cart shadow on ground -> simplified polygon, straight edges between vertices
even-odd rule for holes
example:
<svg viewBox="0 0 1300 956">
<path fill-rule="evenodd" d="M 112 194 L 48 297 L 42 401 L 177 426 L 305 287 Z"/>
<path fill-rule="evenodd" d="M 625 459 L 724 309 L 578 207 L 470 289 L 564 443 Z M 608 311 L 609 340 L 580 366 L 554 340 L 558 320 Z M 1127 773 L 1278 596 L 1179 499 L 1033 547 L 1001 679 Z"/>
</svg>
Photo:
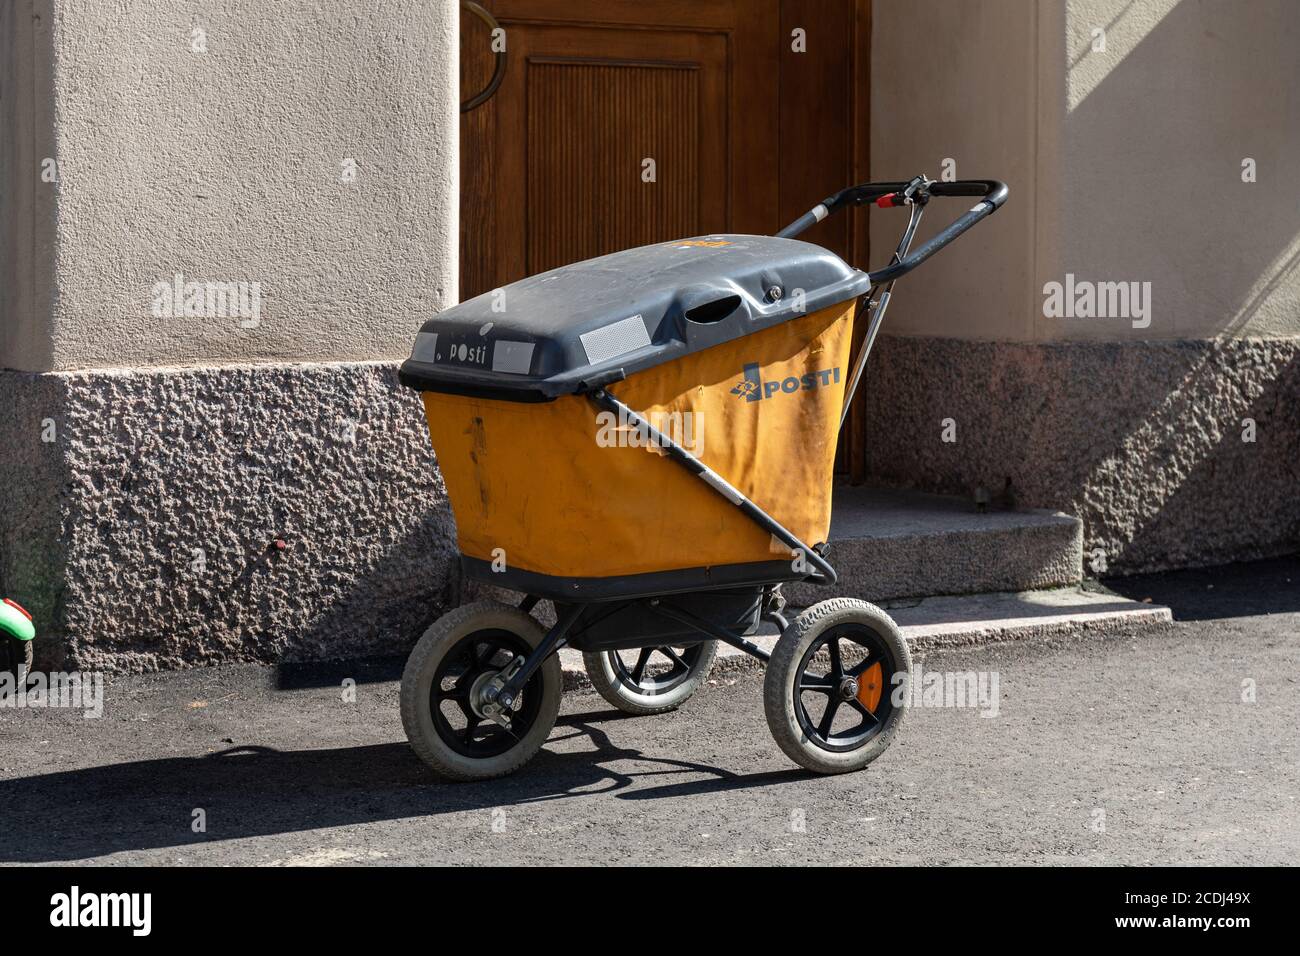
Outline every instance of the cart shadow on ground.
<svg viewBox="0 0 1300 956">
<path fill-rule="evenodd" d="M 740 774 L 702 763 L 648 756 L 637 749 L 617 746 L 599 725 L 629 717 L 614 710 L 562 715 L 546 747 L 524 768 L 511 777 L 474 784 L 445 783 L 432 776 L 404 741 L 331 749 L 281 750 L 258 746 L 238 746 L 210 754 L 123 762 L 0 781 L 0 807 L 5 808 L 6 831 L 0 843 L 0 863 L 58 863 L 132 851 L 175 850 L 174 860 L 203 862 L 190 851 L 201 844 L 419 817 L 428 817 L 598 796 L 640 800 L 673 799 L 697 794 L 809 780 L 801 770 Z M 194 811 L 203 810 L 207 832 L 193 832 Z M 585 739 L 595 748 L 570 746 Z"/>
</svg>

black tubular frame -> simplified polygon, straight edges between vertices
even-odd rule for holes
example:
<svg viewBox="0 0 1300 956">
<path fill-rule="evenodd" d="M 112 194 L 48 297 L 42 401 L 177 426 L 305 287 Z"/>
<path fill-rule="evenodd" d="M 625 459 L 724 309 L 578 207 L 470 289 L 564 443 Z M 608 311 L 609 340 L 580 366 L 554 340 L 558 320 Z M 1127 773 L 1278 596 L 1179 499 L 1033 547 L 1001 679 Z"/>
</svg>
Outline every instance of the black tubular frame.
<svg viewBox="0 0 1300 956">
<path fill-rule="evenodd" d="M 742 511 L 745 515 L 788 547 L 797 558 L 802 558 L 818 570 L 819 574 L 806 576 L 804 580 L 820 584 L 835 584 L 838 578 L 832 566 L 813 548 L 807 545 L 700 460 L 657 429 L 648 421 L 605 389 L 600 388 L 588 394 L 588 398 L 601 410 L 614 413 L 620 422 L 627 422 L 648 438 L 651 445 L 664 450 L 669 458 L 681 465 Z"/>
<path fill-rule="evenodd" d="M 885 283 L 878 300 L 872 298 L 878 286 L 874 282 L 864 299 L 865 307 L 862 311 L 871 315 L 847 389 L 839 423 L 840 430 L 847 419 L 868 358 L 880 329 L 890 301 L 895 280 L 891 279 Z M 907 255 L 924 212 L 924 202 L 912 203 L 908 223 L 892 257 L 891 264 L 901 262 Z"/>
<path fill-rule="evenodd" d="M 770 659 L 770 653 L 741 635 L 734 634 L 722 627 L 658 599 L 652 599 L 648 603 L 651 609 L 662 616 L 690 627 L 713 638 L 728 644 L 764 662 Z"/>
<path fill-rule="evenodd" d="M 907 182 L 867 183 L 849 187 L 824 200 L 776 234 L 780 238 L 793 238 L 841 209 L 873 202 L 882 207 L 910 205 L 910 218 L 890 263 L 879 270 L 867 273 L 872 283 L 859 309 L 872 315 L 844 402 L 845 415 L 882 322 L 894 283 L 1003 205 L 1009 193 L 1006 183 L 994 180 L 933 181 L 921 174 Z M 816 569 L 802 580 L 822 584 L 835 584 L 837 573 L 819 551 L 807 545 L 718 474 L 613 395 L 606 387 L 623 377 L 620 369 L 588 384 L 584 394 L 597 407 L 636 427 L 670 458 L 700 479 Z M 530 677 L 545 660 L 567 643 L 567 635 L 591 604 L 578 601 L 564 613 L 526 660 L 521 660 L 506 681 L 489 696 L 497 709 L 509 708 Z M 638 598 L 663 617 L 688 626 L 705 635 L 727 643 L 766 663 L 770 655 L 754 642 L 657 597 Z M 914 250 L 910 249 L 925 205 L 934 197 L 976 197 L 981 201 Z M 778 605 L 766 608 L 762 617 L 786 627 Z M 536 605 L 538 598 L 529 594 L 519 606 L 527 613 Z M 764 585 L 764 605 L 775 592 L 770 585 Z M 882 291 L 878 301 L 871 300 L 878 288 Z"/>
<path fill-rule="evenodd" d="M 909 272 L 1004 204 L 1009 194 L 1007 184 L 996 180 L 966 180 L 951 182 L 931 181 L 921 175 L 908 182 L 890 182 L 868 183 L 848 187 L 827 198 L 777 233 L 777 237 L 793 238 L 834 213 L 849 206 L 857 206 L 891 197 L 889 205 L 926 204 L 931 197 L 979 197 L 981 201 L 911 253 L 879 270 L 868 273 L 874 286 L 888 283 Z"/>
</svg>

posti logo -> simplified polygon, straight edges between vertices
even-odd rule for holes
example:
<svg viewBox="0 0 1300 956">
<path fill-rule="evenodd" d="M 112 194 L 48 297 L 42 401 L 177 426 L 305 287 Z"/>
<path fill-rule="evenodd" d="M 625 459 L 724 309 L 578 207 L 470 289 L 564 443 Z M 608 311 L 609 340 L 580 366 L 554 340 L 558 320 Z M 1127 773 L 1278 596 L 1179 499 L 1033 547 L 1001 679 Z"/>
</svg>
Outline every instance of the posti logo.
<svg viewBox="0 0 1300 956">
<path fill-rule="evenodd" d="M 749 402 L 755 402 L 782 394 L 789 394 L 820 388 L 839 383 L 841 379 L 841 371 L 839 367 L 816 370 L 799 376 L 791 376 L 764 381 L 760 366 L 756 364 L 746 364 L 743 370 L 745 377 L 730 390 L 732 394 L 742 397 Z"/>
</svg>

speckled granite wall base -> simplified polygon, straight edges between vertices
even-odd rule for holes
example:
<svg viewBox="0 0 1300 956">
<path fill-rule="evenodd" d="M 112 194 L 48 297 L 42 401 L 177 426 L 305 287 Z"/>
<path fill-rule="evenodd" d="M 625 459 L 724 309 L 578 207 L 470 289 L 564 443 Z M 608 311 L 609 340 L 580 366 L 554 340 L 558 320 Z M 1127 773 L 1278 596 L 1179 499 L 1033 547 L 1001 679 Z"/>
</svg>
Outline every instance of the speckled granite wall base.
<svg viewBox="0 0 1300 956">
<path fill-rule="evenodd" d="M 403 651 L 458 594 L 453 525 L 416 396 L 398 386 L 393 367 L 379 363 L 40 374 L 0 371 L 0 593 L 25 603 L 38 620 L 38 664 L 144 670 L 221 661 L 353 657 Z M 981 483 L 996 495 L 1009 477 L 1019 506 L 1056 508 L 1084 518 L 1085 554 L 1102 549 L 1109 572 L 1205 564 L 1300 548 L 1300 342 L 1251 340 L 1221 343 L 1019 345 L 886 337 L 879 342 L 867 381 L 871 476 L 880 483 L 965 495 Z M 946 418 L 954 419 L 957 442 L 942 441 Z M 1254 419 L 1254 442 L 1242 441 L 1243 418 Z"/>
<path fill-rule="evenodd" d="M 398 385 L 394 366 L 365 363 L 41 374 L 0 371 L 0 488 L 0 592 L 24 603 L 38 619 L 38 660 L 87 668 L 147 669 L 243 659 L 263 661 L 361 656 L 403 651 L 453 598 L 455 570 L 453 525 L 416 395 Z"/>
<path fill-rule="evenodd" d="M 1300 340 L 1240 340 L 1216 342 L 1007 344 L 929 338 L 881 337 L 867 372 L 869 475 L 880 484 L 970 495 L 981 484 L 996 497 L 1009 479 L 1018 506 L 1056 508 L 1083 518 L 1086 563 L 1101 571 L 1094 552 L 1103 551 L 1107 571 L 1136 571 L 1209 564 L 1300 549 Z M 957 441 L 943 442 L 944 419 L 954 420 Z M 1242 440 L 1250 425 L 1242 419 L 1253 419 L 1253 442 Z"/>
</svg>

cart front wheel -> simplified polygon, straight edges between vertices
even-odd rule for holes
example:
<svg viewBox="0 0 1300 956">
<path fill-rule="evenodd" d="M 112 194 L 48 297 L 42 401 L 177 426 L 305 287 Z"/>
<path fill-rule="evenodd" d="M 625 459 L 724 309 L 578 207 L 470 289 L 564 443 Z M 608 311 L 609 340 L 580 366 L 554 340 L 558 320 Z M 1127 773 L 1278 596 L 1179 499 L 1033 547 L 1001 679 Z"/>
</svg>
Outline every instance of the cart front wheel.
<svg viewBox="0 0 1300 956">
<path fill-rule="evenodd" d="M 812 606 L 797 617 L 780 636 L 766 670 L 764 690 L 765 715 L 777 745 L 796 763 L 816 773 L 835 774 L 861 769 L 885 752 L 906 714 L 907 696 L 903 675 L 911 675 L 910 653 L 898 627 L 884 611 L 864 601 L 839 597 Z"/>
<path fill-rule="evenodd" d="M 482 780 L 512 773 L 536 754 L 554 726 L 560 706 L 562 674 L 558 655 L 550 656 L 527 682 L 501 724 L 485 714 L 483 690 L 489 682 L 519 656 L 527 656 L 542 640 L 545 632 L 535 619 L 515 607 L 484 601 L 461 606 L 438 619 L 421 638 L 409 657 L 402 679 L 400 700 L 403 724 L 414 751 L 435 771 L 453 780 Z"/>
<path fill-rule="evenodd" d="M 623 712 L 636 715 L 653 715 L 671 711 L 685 702 L 708 676 L 717 653 L 717 641 L 705 640 L 694 644 L 643 648 L 630 650 L 584 653 L 583 658 L 586 671 L 594 687 L 605 700 Z"/>
</svg>

